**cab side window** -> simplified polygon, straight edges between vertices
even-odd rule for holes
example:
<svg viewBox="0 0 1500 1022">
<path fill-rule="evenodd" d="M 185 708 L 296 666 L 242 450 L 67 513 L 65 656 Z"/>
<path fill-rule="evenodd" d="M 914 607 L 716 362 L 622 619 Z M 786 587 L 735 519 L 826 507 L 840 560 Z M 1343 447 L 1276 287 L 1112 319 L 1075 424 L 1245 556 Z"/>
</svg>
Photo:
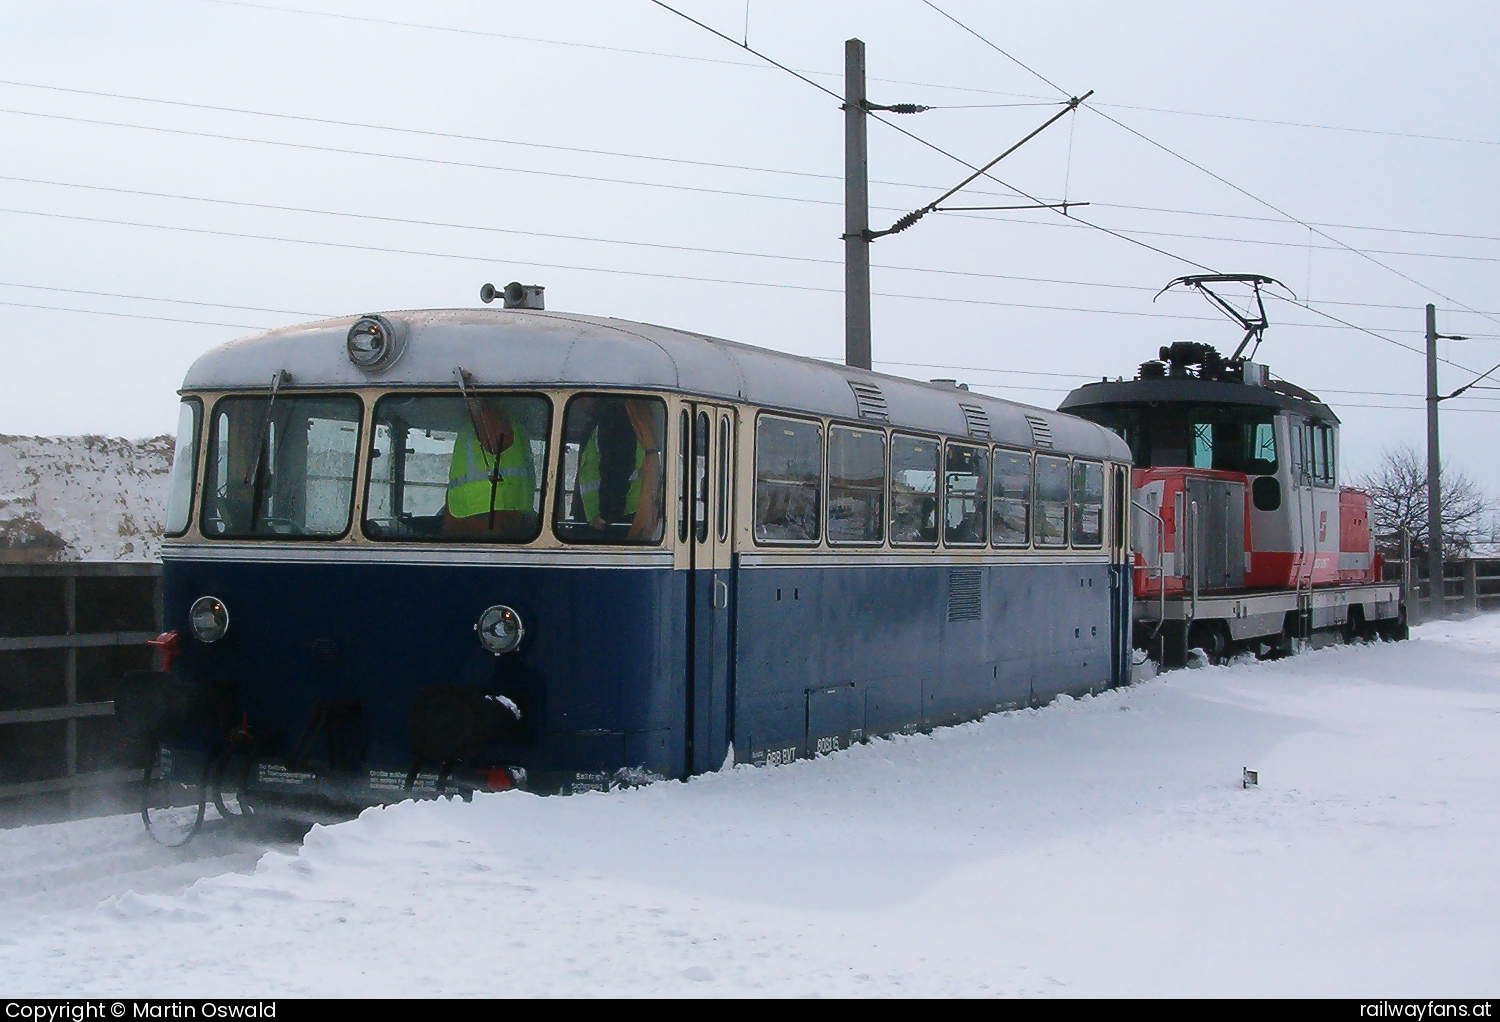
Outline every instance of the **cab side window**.
<svg viewBox="0 0 1500 1022">
<path fill-rule="evenodd" d="M 816 422 L 761 415 L 756 426 L 755 540 L 762 543 L 813 544 L 819 540 L 822 446 L 822 427 Z"/>
</svg>

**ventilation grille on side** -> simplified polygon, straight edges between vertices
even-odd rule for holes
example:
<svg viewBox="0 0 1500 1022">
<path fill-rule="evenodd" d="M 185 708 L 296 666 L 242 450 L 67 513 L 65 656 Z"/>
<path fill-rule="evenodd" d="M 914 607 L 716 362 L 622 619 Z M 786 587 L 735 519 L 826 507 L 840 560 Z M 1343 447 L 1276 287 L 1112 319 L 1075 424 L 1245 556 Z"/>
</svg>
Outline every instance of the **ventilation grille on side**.
<svg viewBox="0 0 1500 1022">
<path fill-rule="evenodd" d="M 1034 445 L 1039 448 L 1054 448 L 1053 435 L 1049 424 L 1039 417 L 1027 415 L 1026 419 L 1031 427 Z"/>
<path fill-rule="evenodd" d="M 948 622 L 979 621 L 982 613 L 981 590 L 982 571 L 977 568 L 952 568 L 949 573 L 949 585 L 947 618 Z"/>
<path fill-rule="evenodd" d="M 987 440 L 991 438 L 991 428 L 989 416 L 983 407 L 960 403 L 960 408 L 964 416 L 967 426 L 967 431 L 970 436 Z"/>
<path fill-rule="evenodd" d="M 849 385 L 855 396 L 859 418 L 888 422 L 889 418 L 886 401 L 881 391 L 875 385 L 849 381 Z"/>
</svg>

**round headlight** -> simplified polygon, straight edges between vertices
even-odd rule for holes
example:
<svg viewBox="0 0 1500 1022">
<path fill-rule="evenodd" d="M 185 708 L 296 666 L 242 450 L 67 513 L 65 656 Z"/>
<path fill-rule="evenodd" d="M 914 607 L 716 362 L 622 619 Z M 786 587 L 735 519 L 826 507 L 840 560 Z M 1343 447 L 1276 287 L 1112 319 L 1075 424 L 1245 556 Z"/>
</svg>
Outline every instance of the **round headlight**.
<svg viewBox="0 0 1500 1022">
<path fill-rule="evenodd" d="M 517 612 L 508 606 L 499 605 L 488 608 L 483 613 L 474 627 L 484 648 L 497 656 L 515 650 L 520 644 L 525 634 L 525 629 L 521 619 Z"/>
<path fill-rule="evenodd" d="M 194 635 L 203 643 L 212 643 L 222 639 L 227 632 L 229 621 L 228 609 L 220 599 L 210 596 L 202 596 L 191 605 L 189 613 L 189 624 Z"/>
<path fill-rule="evenodd" d="M 395 362 L 404 349 L 404 334 L 398 326 L 381 315 L 365 315 L 356 321 L 348 332 L 346 344 L 349 359 L 359 369 L 372 372 L 383 369 Z"/>
</svg>

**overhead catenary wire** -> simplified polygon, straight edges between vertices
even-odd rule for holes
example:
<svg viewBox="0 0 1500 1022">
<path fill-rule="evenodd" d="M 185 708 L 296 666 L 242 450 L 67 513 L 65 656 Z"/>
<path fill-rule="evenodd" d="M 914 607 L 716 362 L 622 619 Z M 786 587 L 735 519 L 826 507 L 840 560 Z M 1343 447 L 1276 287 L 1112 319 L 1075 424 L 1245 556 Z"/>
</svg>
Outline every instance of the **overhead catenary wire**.
<svg viewBox="0 0 1500 1022">
<path fill-rule="evenodd" d="M 1065 211 L 1059 211 L 1054 208 L 1054 212 L 1067 218 L 1070 222 L 1084 225 L 1179 262 L 1211 273 L 1218 272 L 1214 267 L 1148 243 L 1082 218 L 1072 217 Z M 980 170 L 973 164 L 920 136 L 873 113 L 868 116 L 930 149 L 973 170 Z M 1409 351 L 1421 351 L 1373 330 L 1354 324 L 1328 313 L 1303 305 L 1309 311 L 1378 339 L 1384 342 Z M 740 45 L 723 33 L 672 7 L 663 0 L 649 0 L 654 4 L 728 42 L 732 45 Z M 810 85 L 836 99 L 840 99 L 837 94 L 774 60 L 748 47 L 744 47 L 747 51 L 788 72 Z M 988 172 L 982 172 L 987 178 L 1040 205 L 1040 199 Z M 992 48 L 1004 54 L 1003 50 L 966 26 L 965 30 L 979 38 Z M 930 0 L 922 1 L 957 24 L 961 24 L 932 4 Z M 1264 203 L 1277 212 L 1282 212 L 1268 203 Z M 1065 97 L 1067 92 L 1054 85 Z"/>
<path fill-rule="evenodd" d="M 838 200 L 594 175 L 312 144 L 221 133 L 0 107 L 0 114 L 12 115 L 319 152 L 508 173 L 734 197 L 831 206 L 840 205 Z M 1367 257 L 1371 254 L 1481 262 L 1500 262 L 1500 256 L 1491 256 L 1380 249 L 1357 250 L 1343 244 L 1309 246 L 1305 243 L 1119 227 L 1112 228 L 1066 213 L 1064 220 L 1019 220 L 1008 217 L 972 217 L 968 218 L 1100 231 L 1202 269 L 1211 269 L 1201 263 L 1139 240 L 1142 236 L 1223 242 L 1349 253 Z M 1006 187 L 1031 199 L 1030 205 L 1013 207 L 960 207 L 935 210 L 950 217 L 982 209 L 1035 209 L 1110 204 L 1100 203 L 1054 203 L 1022 193 L 1007 183 Z M 1487 317 L 1491 315 L 1434 292 L 1464 311 Z M 897 187 L 926 188 L 931 186 L 902 182 L 884 182 Z M 699 165 L 736 169 L 757 169 L 705 163 Z M 831 175 L 804 174 L 799 176 L 833 179 Z M 902 207 L 871 207 L 894 212 Z"/>
<path fill-rule="evenodd" d="M 396 154 L 382 153 L 371 153 L 361 150 L 351 150 L 337 149 L 333 147 L 314 147 L 299 143 L 285 143 L 274 140 L 265 140 L 249 139 L 239 136 L 228 136 L 217 133 L 195 132 L 188 132 L 181 129 L 167 129 L 154 126 L 122 125 L 117 122 L 104 122 L 97 119 L 73 118 L 65 118 L 61 119 L 72 119 L 95 123 L 102 123 L 124 127 L 141 127 L 147 130 L 167 131 L 188 134 L 200 134 L 216 138 L 227 138 L 238 141 L 260 141 L 275 145 L 286 145 L 299 148 L 311 148 L 328 151 L 344 152 L 356 155 L 368 155 L 395 158 L 415 159 L 425 162 L 432 162 L 454 164 L 465 166 L 479 166 L 485 169 L 512 170 L 524 173 L 539 173 L 567 177 L 575 177 L 587 180 L 601 180 L 601 178 L 589 175 L 572 175 L 533 171 L 528 168 L 502 168 L 486 165 L 465 164 L 458 161 L 447 161 L 418 157 L 403 157 Z M 1131 233 L 1150 233 L 1141 232 L 1115 231 L 1076 217 L 1068 217 L 1069 223 L 1092 228 L 1123 239 L 1175 259 L 1203 268 L 1209 268 L 1202 264 L 1140 241 L 1126 236 Z M 831 205 L 835 203 L 823 200 L 809 199 L 801 197 L 781 196 L 770 196 L 757 193 L 732 192 L 728 194 L 747 195 L 755 197 L 778 198 L 791 201 L 808 201 Z M 955 160 L 965 165 L 970 166 L 963 160 L 895 125 L 890 125 L 897 130 L 913 138 Z M 619 183 L 630 184 L 634 183 L 660 187 L 677 188 L 684 188 L 688 190 L 705 190 L 688 186 L 668 185 L 652 182 L 630 182 L 619 179 L 602 179 Z M 1335 317 L 1329 317 L 1341 326 L 1369 333 L 1373 336 L 1380 337 L 1380 335 L 1368 329 Z M 1019 194 L 1027 194 L 990 175 L 985 175 Z M 808 82 L 824 92 L 835 95 L 815 83 Z M 674 10 L 659 0 L 653 0 L 668 10 Z M 1303 306 L 1316 314 L 1322 314 L 1310 306 Z M 59 115 L 31 114 L 35 116 L 57 116 Z M 720 189 L 711 191 L 724 193 L 729 191 Z M 32 114 L 28 111 L 17 111 L 18 113 Z M 876 117 L 876 119 L 888 124 L 884 119 Z M 1389 340 L 1382 336 L 1381 340 Z M 715 31 L 716 35 L 723 35 Z"/>
<path fill-rule="evenodd" d="M 842 175 L 786 168 L 767 167 L 644 153 L 571 146 L 368 122 L 142 96 L 133 94 L 84 89 L 0 78 L 0 85 L 194 110 L 285 120 L 313 124 L 381 131 L 468 142 L 476 142 L 605 157 L 841 182 Z M 1198 217 L 1239 220 L 1291 226 L 1284 218 L 1115 203 L 1094 199 L 1090 204 L 1095 207 Z M 1463 240 L 1500 242 L 1500 236 L 1327 222 L 1308 221 L 1318 227 Z M 916 189 L 934 189 L 935 184 L 871 178 L 871 184 Z M 976 194 L 1003 194 L 975 189 Z M 1098 106 L 1114 107 L 1119 104 L 1094 103 Z M 1029 105 L 1058 105 L 1052 102 Z"/>
<path fill-rule="evenodd" d="M 92 309 L 36 303 L 25 303 L 0 300 L 0 306 L 17 308 L 132 319 L 188 325 L 253 330 L 265 330 L 271 328 L 263 324 L 249 324 L 199 320 L 120 311 Z M 1037 392 L 1067 392 L 1068 388 L 1058 388 L 1033 386 L 977 383 L 976 387 L 983 389 L 1000 389 Z M 1424 410 L 1419 406 L 1380 405 L 1342 403 L 1340 407 L 1419 411 Z M 1477 413 L 1500 414 L 1500 410 L 1459 406 L 1450 406 L 1446 410 L 1457 413 Z M 167 299 L 149 299 L 147 300 L 180 301 L 184 304 L 219 306 L 220 303 L 196 302 Z M 976 367 L 953 367 L 932 365 L 931 368 L 965 369 L 969 371 L 987 371 Z M 882 362 L 876 364 L 917 366 L 925 364 Z M 102 292 L 78 292 L 84 294 L 107 294 Z M 1047 373 L 1038 375 L 1071 375 Z M 1338 393 L 1329 389 L 1328 393 Z"/>
<path fill-rule="evenodd" d="M 965 271 L 947 271 L 928 268 L 897 268 L 900 269 L 910 269 L 917 272 L 927 272 L 948 273 L 952 273 L 958 275 L 973 275 L 975 274 L 970 274 Z M 1202 266 L 1202 264 L 1198 264 L 1191 260 L 1187 260 L 1182 257 L 1158 248 L 1151 246 L 1147 245 L 1146 247 L 1165 255 L 1174 258 L 1187 262 L 1194 265 Z M 1340 320 L 1336 321 L 1338 326 L 1345 328 L 1359 330 L 1366 332 L 1372 332 L 1365 328 L 1345 321 Z M 1117 236 L 1121 236 L 1121 232 L 1115 232 L 1101 226 L 1093 224 L 1089 224 L 1085 223 L 1085 226 L 1093 227 L 1096 229 L 1104 230 L 1107 233 L 1115 234 Z M 818 201 L 816 200 L 802 200 L 795 197 L 785 196 L 768 196 L 766 197 L 777 198 L 791 199 L 795 201 Z M 639 182 L 648 186 L 669 187 L 678 187 L 669 185 L 663 186 L 657 183 L 653 182 Z M 933 146 L 929 143 L 925 142 L 926 141 L 919 138 L 917 140 L 922 142 L 932 148 L 936 149 L 940 152 L 944 152 L 939 147 Z M 1012 190 L 1018 192 L 1018 194 L 1025 194 L 1019 192 L 1019 191 L 1005 182 L 997 182 Z M 1102 312 L 1109 312 L 1114 310 L 1085 310 L 1080 309 L 1076 310 L 1068 310 L 1071 311 L 1079 311 Z M 530 172 L 534 172 L 524 168 L 501 168 L 504 169 L 514 169 L 519 171 L 523 173 Z M 961 163 L 968 164 L 954 156 L 945 152 L 944 155 L 948 155 L 949 157 L 954 159 Z M 749 283 L 755 286 L 768 286 L 761 282 L 743 282 L 745 283 Z M 890 125 L 905 134 L 911 135 L 911 133 L 905 131 L 897 126 Z M 1317 310 L 1309 306 L 1303 306 L 1310 311 L 1317 313 Z M 826 89 L 821 90 L 828 93 L 836 98 L 838 97 L 833 93 Z M 271 144 L 282 144 L 272 140 L 262 140 L 267 141 Z M 371 155 L 383 156 L 389 154 L 376 153 L 374 154 L 368 154 Z M 1193 318 L 1198 318 L 1196 317 L 1175 317 L 1178 318 L 1186 319 Z M 810 175 L 805 175 L 805 172 L 790 172 L 795 173 L 803 174 L 806 176 L 812 176 Z M 1478 314 L 1483 314 L 1477 311 L 1479 310 L 1471 310 Z M 161 129 L 149 128 L 147 130 L 159 130 Z M 1302 324 L 1305 326 L 1313 326 L 1313 324 Z M 263 141 L 261 140 L 244 140 L 247 141 Z M 1239 239 L 1223 239 L 1226 240 L 1241 240 Z M 808 83 L 815 85 L 818 83 L 812 82 Z M 147 126 L 136 126 L 139 127 L 149 127 Z M 934 9 L 936 9 L 934 4 L 929 6 L 934 6 Z M 914 185 L 910 187 L 920 187 Z M 789 258 L 798 258 L 796 257 L 786 257 Z M 664 3 L 660 6 L 666 6 Z M 707 163 L 707 161 L 699 161 L 702 162 Z M 1002 275 L 993 275 L 996 276 L 1004 276 Z M 213 136 L 216 137 L 223 137 L 221 136 Z M 643 157 L 646 158 L 653 158 L 651 157 Z M 1144 232 L 1136 232 L 1139 233 L 1146 233 Z M 1103 286 L 1110 286 L 1108 285 L 1100 285 Z M 910 296 L 913 297 L 920 297 L 918 296 Z M 1056 307 L 1048 307 L 1051 308 L 1058 308 Z M 802 80 L 807 81 L 805 78 Z M 722 165 L 725 166 L 731 166 L 729 165 Z M 793 73 L 797 73 L 794 70 Z M 911 136 L 915 138 L 917 136 Z M 762 169 L 761 167 L 756 169 Z M 738 194 L 744 194 L 743 192 Z M 1402 254 L 1408 254 L 1407 252 Z M 777 66 L 780 67 L 779 63 Z M 669 247 L 667 246 L 661 246 L 664 247 Z M 1014 304 L 1019 304 L 1017 303 L 1011 303 Z M 827 175 L 830 177 L 832 175 Z M 672 8 L 668 8 L 669 10 Z M 774 61 L 771 63 L 775 63 Z"/>
<path fill-rule="evenodd" d="M 1 174 L 2 181 L 133 196 L 200 203 L 237 208 L 304 214 L 382 223 L 450 229 L 610 245 L 830 266 L 840 265 L 839 259 L 676 244 L 661 242 L 539 231 L 335 210 L 131 188 Z M 882 263 L 873 263 L 872 269 L 1127 291 L 1155 294 L 1158 288 L 1142 285 L 1058 278 Z M 1321 299 L 1310 304 L 1408 311 L 1412 306 L 1391 304 Z M 1419 329 L 1383 328 L 1390 332 L 1424 333 Z M 1472 334 L 1475 338 L 1486 339 L 1494 335 Z M 1442 311 L 1461 313 L 1465 310 L 1446 309 Z M 1211 317 L 1203 317 L 1204 321 L 1216 321 Z"/>
<path fill-rule="evenodd" d="M 1095 108 L 1084 104 L 1089 109 L 1144 141 L 1195 168 L 1249 199 L 1302 226 L 1352 253 L 1362 256 L 1374 264 L 1471 312 L 1482 315 L 1479 311 L 1449 296 L 1349 245 L 1235 184 L 1229 180 Z M 1324 311 L 1299 303 L 1293 303 L 1316 314 L 1351 327 L 1387 343 L 1424 355 L 1424 351 L 1402 343 L 1370 329 L 1358 326 Z M 923 3 L 1009 59 L 1018 63 L 1015 58 L 976 31 L 940 9 L 930 0 L 922 0 Z M 1033 71 L 1037 76 L 1065 96 L 1068 92 Z M 1477 372 L 1450 361 L 1453 365 L 1471 372 Z M 1500 325 L 1500 319 L 1485 315 L 1489 319 Z M 1088 224 L 1083 219 L 1077 222 Z"/>
<path fill-rule="evenodd" d="M 842 294 L 841 288 L 772 281 L 761 281 L 534 260 L 511 256 L 503 258 L 493 256 L 336 241 L 192 226 L 154 223 L 132 220 L 0 207 L 0 213 L 201 235 L 400 255 L 440 258 L 493 264 L 498 262 L 512 265 L 715 284 L 769 288 L 817 293 Z M 954 304 L 971 305 L 1197 322 L 1218 322 L 1217 318 L 1144 310 L 1103 309 L 1040 303 L 1018 302 L 950 296 L 873 291 L 875 297 Z M 1287 327 L 1328 328 L 1320 324 L 1282 324 Z M 952 271 L 961 275 L 969 275 L 969 271 Z M 1362 329 L 1346 323 L 1347 327 Z"/>
<path fill-rule="evenodd" d="M 274 13 L 324 18 L 403 28 L 614 53 L 758 70 L 765 67 L 752 62 L 567 40 L 552 39 L 475 29 L 391 20 L 337 12 L 319 11 L 234 0 L 199 0 L 204 2 Z M 1302 129 L 1364 134 L 1404 139 L 1487 146 L 1500 146 L 1500 140 L 1472 138 L 1341 125 L 1333 125 L 1273 118 L 1107 102 L 1099 102 L 1096 106 L 1189 117 L 1214 118 Z M 1009 97 L 1046 103 L 1046 97 L 981 87 L 870 76 L 869 80 L 886 84 Z M 798 70 L 803 74 L 838 79 L 843 73 L 836 71 L 803 68 Z"/>
</svg>

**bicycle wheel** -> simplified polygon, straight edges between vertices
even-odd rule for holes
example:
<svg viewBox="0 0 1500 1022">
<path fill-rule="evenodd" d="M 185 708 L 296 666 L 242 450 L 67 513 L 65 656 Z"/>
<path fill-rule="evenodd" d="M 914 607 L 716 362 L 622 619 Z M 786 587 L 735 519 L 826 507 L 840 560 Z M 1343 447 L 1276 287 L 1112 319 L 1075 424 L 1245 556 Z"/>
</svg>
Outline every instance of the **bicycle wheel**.
<svg viewBox="0 0 1500 1022">
<path fill-rule="evenodd" d="M 163 765 L 162 750 L 159 746 L 151 762 L 144 772 L 141 816 L 148 834 L 161 845 L 168 847 L 179 847 L 185 844 L 197 833 L 204 819 L 206 784 L 193 785 L 170 779 Z"/>
<path fill-rule="evenodd" d="M 254 760 L 249 756 L 226 753 L 215 761 L 210 770 L 209 793 L 214 808 L 222 820 L 239 820 L 254 815 L 254 807 L 246 791 L 254 768 Z"/>
</svg>

